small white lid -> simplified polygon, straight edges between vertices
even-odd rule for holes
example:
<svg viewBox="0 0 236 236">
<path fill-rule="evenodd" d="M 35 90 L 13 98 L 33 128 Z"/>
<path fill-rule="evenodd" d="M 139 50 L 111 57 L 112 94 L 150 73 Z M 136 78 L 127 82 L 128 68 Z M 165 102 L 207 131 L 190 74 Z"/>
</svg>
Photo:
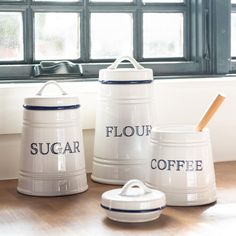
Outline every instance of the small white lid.
<svg viewBox="0 0 236 236">
<path fill-rule="evenodd" d="M 166 199 L 164 193 L 157 190 L 151 189 L 144 185 L 142 181 L 134 179 L 127 182 L 123 187 L 124 188 L 114 189 L 106 192 L 102 194 L 101 206 L 108 210 L 119 211 L 123 210 L 127 212 L 131 211 L 136 211 L 141 213 L 147 211 L 156 211 L 161 210 L 165 207 L 166 203 Z M 132 188 L 137 186 L 139 188 Z"/>
<path fill-rule="evenodd" d="M 124 82 L 129 83 L 135 83 L 133 82 L 140 83 L 151 83 L 153 80 L 153 73 L 152 69 L 145 68 L 138 63 L 134 58 L 128 56 L 124 56 L 119 58 L 116 61 L 106 69 L 103 69 L 99 71 L 99 81 L 103 83 L 114 82 L 120 83 Z M 135 67 L 133 68 L 117 68 L 120 63 L 125 60 L 127 60 Z"/>
<path fill-rule="evenodd" d="M 36 107 L 58 107 L 63 109 L 63 107 L 74 106 L 76 105 L 77 107 L 79 104 L 79 98 L 76 96 L 74 96 L 68 95 L 56 81 L 47 81 L 36 94 L 35 96 L 30 97 L 26 97 L 24 100 L 24 106 L 25 108 Z M 56 85 L 59 89 L 61 93 L 61 95 L 53 96 L 43 96 L 42 94 L 45 88 L 51 84 Z"/>
</svg>

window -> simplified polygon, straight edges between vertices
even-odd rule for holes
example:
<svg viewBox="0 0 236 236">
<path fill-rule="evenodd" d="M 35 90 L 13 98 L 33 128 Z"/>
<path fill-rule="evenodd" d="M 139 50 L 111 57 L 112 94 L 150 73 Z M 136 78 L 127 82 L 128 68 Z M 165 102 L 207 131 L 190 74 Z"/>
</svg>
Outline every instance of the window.
<svg viewBox="0 0 236 236">
<path fill-rule="evenodd" d="M 214 74 L 223 74 L 236 71 L 236 44 L 230 43 L 236 41 L 236 0 L 222 0 L 96 0 L 5 0 L 0 2 L 0 79 L 37 79 L 32 77 L 32 67 L 42 61 L 53 61 L 68 60 L 82 66 L 83 74 L 76 76 L 82 78 L 97 77 L 99 69 L 104 68 L 117 57 L 123 55 L 129 55 L 133 56 L 146 67 L 153 69 L 155 75 Z"/>
</svg>

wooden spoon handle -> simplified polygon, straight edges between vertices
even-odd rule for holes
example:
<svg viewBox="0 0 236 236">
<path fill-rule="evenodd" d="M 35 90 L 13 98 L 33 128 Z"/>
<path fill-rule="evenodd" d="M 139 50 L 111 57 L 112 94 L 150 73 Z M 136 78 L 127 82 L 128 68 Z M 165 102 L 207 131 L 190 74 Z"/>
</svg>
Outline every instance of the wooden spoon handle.
<svg viewBox="0 0 236 236">
<path fill-rule="evenodd" d="M 223 102 L 225 98 L 226 97 L 219 94 L 215 99 L 203 117 L 198 124 L 196 128 L 197 131 L 202 131 L 203 129 L 208 123 L 220 106 Z"/>
</svg>

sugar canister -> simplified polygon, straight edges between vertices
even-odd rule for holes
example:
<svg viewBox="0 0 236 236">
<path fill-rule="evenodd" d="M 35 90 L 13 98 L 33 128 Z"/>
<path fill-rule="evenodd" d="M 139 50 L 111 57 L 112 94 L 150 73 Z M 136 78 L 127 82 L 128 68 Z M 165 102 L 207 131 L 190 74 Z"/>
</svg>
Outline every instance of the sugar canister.
<svg viewBox="0 0 236 236">
<path fill-rule="evenodd" d="M 24 104 L 23 125 L 19 177 L 17 190 L 22 193 L 30 195 L 43 196 L 52 196 L 73 194 L 85 191 L 88 188 L 87 183 L 84 158 L 84 154 L 83 139 L 80 121 L 79 105 L 78 97 L 67 94 L 57 82 L 53 81 L 46 82 L 35 96 L 25 98 Z M 43 96 L 44 88 L 51 84 L 57 86 L 61 94 L 58 96 Z"/>
</svg>

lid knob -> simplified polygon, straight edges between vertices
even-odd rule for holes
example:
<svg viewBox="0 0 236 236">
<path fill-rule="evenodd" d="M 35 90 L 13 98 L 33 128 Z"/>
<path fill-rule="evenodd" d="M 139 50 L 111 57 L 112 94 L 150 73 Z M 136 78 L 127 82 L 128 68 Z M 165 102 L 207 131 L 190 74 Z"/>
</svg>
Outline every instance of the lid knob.
<svg viewBox="0 0 236 236">
<path fill-rule="evenodd" d="M 47 86 L 51 84 L 52 84 L 58 87 L 62 94 L 63 95 L 68 95 L 63 89 L 57 82 L 52 80 L 53 81 L 50 81 L 46 82 L 36 94 L 36 95 L 41 96 L 42 96 L 42 93 Z"/>
<path fill-rule="evenodd" d="M 116 69 L 122 61 L 127 60 L 133 65 L 135 69 L 144 69 L 144 67 L 139 64 L 133 57 L 127 56 L 123 56 L 118 58 L 114 61 L 114 63 L 109 66 L 108 69 Z"/>
<path fill-rule="evenodd" d="M 150 190 L 147 186 L 146 187 L 142 181 L 135 179 L 131 180 L 129 180 L 123 187 L 120 193 L 121 196 L 128 196 L 128 192 L 130 188 L 137 186 L 138 187 L 144 191 L 144 194 L 149 193 L 151 192 L 151 188 Z"/>
</svg>

